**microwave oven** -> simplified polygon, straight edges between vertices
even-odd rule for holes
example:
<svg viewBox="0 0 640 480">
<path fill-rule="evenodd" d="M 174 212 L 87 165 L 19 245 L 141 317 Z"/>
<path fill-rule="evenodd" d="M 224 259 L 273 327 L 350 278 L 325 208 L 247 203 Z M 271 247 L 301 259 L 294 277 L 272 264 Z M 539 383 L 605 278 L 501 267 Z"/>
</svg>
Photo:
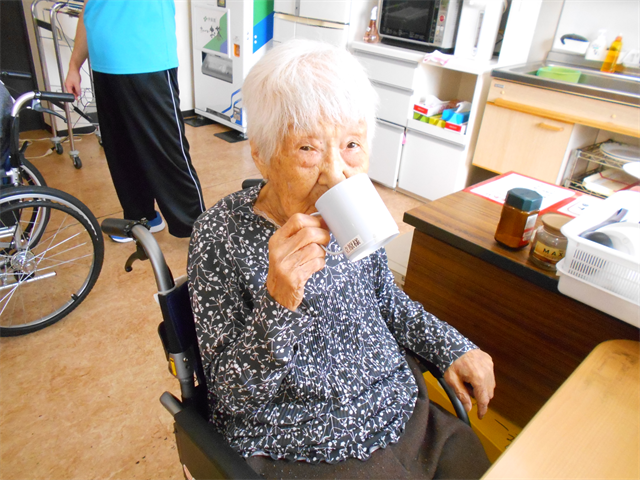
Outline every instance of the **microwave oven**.
<svg viewBox="0 0 640 480">
<path fill-rule="evenodd" d="M 380 13 L 379 32 L 383 42 L 423 50 L 438 50 L 444 53 L 453 53 L 463 0 L 380 0 L 378 9 Z"/>
</svg>

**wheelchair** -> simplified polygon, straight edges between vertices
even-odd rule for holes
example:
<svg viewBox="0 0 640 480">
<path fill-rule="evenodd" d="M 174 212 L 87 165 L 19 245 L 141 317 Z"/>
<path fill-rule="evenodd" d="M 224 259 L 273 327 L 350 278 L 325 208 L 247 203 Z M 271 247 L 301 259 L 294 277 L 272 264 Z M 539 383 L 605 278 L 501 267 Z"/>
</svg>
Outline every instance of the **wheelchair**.
<svg viewBox="0 0 640 480">
<path fill-rule="evenodd" d="M 8 139 L 2 139 L 2 169 L 0 173 L 0 336 L 15 336 L 34 332 L 53 324 L 66 316 L 80 304 L 92 289 L 101 271 L 104 254 L 104 242 L 97 219 L 85 205 L 74 197 L 62 191 L 48 187 L 40 172 L 23 157 L 29 142 L 19 146 L 19 113 L 25 108 L 59 115 L 41 106 L 40 101 L 69 102 L 75 100 L 72 94 L 47 92 L 28 92 L 17 98 L 9 113 L 2 111 L 3 130 L 9 131 Z"/>
<path fill-rule="evenodd" d="M 180 400 L 167 391 L 160 396 L 161 403 L 173 416 L 178 454 L 187 478 L 204 479 L 259 479 L 263 477 L 253 470 L 242 456 L 231 448 L 208 420 L 209 415 L 207 401 L 206 381 L 200 355 L 186 277 L 175 280 L 154 237 L 149 231 L 145 221 L 141 222 L 110 218 L 102 221 L 102 229 L 105 234 L 134 238 L 137 250 L 126 260 L 125 269 L 129 273 L 135 260 L 150 260 L 158 290 L 158 301 L 162 314 L 162 321 L 159 325 L 158 332 L 164 348 L 170 373 L 178 379 L 181 392 Z M 433 365 L 415 356 L 423 371 L 430 371 L 445 391 L 459 419 L 470 425 L 467 413 L 451 387 L 445 382 L 442 373 Z M 248 188 L 262 181 L 252 179 L 243 181 L 242 188 Z"/>
</svg>

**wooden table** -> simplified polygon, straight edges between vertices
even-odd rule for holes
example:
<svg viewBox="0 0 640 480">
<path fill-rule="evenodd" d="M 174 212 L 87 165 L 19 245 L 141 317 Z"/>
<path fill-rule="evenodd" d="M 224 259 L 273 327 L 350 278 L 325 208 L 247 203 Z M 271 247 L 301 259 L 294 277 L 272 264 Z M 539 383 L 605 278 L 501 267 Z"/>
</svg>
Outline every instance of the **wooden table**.
<svg viewBox="0 0 640 480">
<path fill-rule="evenodd" d="M 486 480 L 509 479 L 583 479 L 587 478 L 608 479 L 640 479 L 640 343 L 633 341 L 616 340 L 599 344 L 536 415 L 484 476 Z"/>
<path fill-rule="evenodd" d="M 497 386 L 491 408 L 522 428 L 528 422 L 595 347 L 606 340 L 619 339 L 639 340 L 640 334 L 637 328 L 563 295 L 557 291 L 558 278 L 528 262 L 528 249 L 514 250 L 500 246 L 493 238 L 502 206 L 469 192 L 460 191 L 405 213 L 404 221 L 416 227 L 413 239 L 404 289 L 410 297 L 422 303 L 427 310 L 454 326 L 494 358 Z"/>
</svg>

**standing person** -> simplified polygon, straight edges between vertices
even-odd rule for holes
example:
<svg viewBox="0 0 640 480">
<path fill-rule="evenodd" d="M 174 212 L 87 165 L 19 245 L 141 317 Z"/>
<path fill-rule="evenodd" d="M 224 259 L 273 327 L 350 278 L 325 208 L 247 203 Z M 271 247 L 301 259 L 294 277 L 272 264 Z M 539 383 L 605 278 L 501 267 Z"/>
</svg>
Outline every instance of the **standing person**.
<svg viewBox="0 0 640 480">
<path fill-rule="evenodd" d="M 81 81 L 80 70 L 87 58 L 91 59 L 95 95 L 104 149 L 111 175 L 125 218 L 133 220 L 148 219 L 152 233 L 162 230 L 165 226 L 162 216 L 166 219 L 171 234 L 177 237 L 189 237 L 195 220 L 205 209 L 200 183 L 189 154 L 189 145 L 184 132 L 184 122 L 180 111 L 177 74 L 178 60 L 174 0 L 139 1 L 125 0 L 86 0 L 78 22 L 75 41 L 65 85 L 66 90 L 78 98 L 81 94 Z M 132 239 L 112 236 L 113 241 L 124 242 Z M 155 210 L 154 200 L 158 205 L 163 216 Z"/>
</svg>

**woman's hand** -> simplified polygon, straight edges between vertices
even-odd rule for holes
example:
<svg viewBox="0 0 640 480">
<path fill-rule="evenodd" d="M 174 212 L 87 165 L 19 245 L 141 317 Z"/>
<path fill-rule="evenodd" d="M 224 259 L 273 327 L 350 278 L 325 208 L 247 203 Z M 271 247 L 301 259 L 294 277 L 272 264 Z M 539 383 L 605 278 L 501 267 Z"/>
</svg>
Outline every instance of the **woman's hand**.
<svg viewBox="0 0 640 480">
<path fill-rule="evenodd" d="M 488 354 L 479 349 L 475 349 L 466 353 L 451 364 L 444 374 L 444 377 L 448 384 L 452 386 L 457 396 L 461 401 L 467 412 L 471 411 L 472 406 L 470 394 L 476 398 L 478 407 L 477 412 L 478 418 L 481 420 L 487 411 L 488 405 L 494 394 L 495 382 L 492 359 Z"/>
<path fill-rule="evenodd" d="M 284 225 L 274 233 L 269 242 L 269 267 L 266 285 L 269 293 L 280 304 L 294 312 L 303 300 L 305 284 L 312 274 L 325 267 L 325 252 L 321 245 L 329 245 L 330 235 L 321 218 L 298 213 L 290 217 Z"/>
</svg>

